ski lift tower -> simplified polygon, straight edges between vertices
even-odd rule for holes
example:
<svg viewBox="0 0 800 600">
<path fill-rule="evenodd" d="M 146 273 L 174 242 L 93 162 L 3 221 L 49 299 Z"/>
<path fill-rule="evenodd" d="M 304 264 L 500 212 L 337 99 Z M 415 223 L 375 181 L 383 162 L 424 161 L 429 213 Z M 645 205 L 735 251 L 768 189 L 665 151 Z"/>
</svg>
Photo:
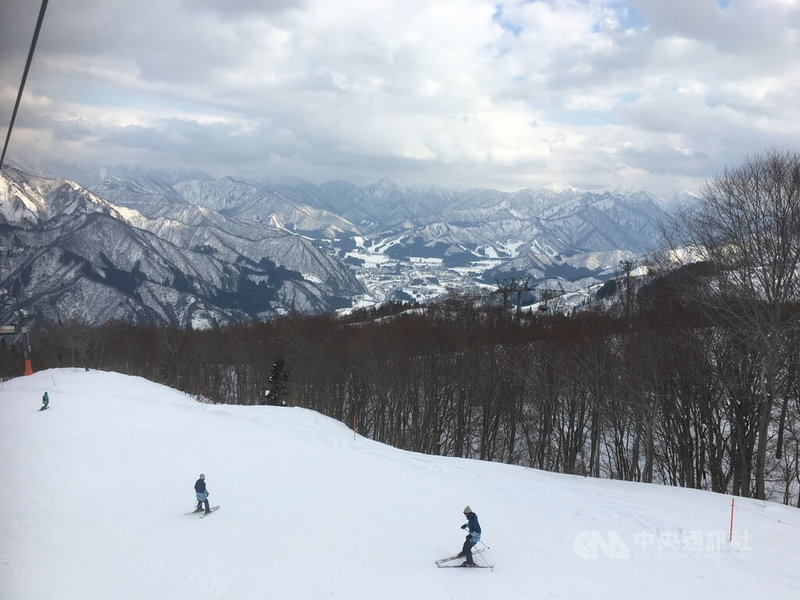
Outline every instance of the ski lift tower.
<svg viewBox="0 0 800 600">
<path fill-rule="evenodd" d="M 508 304 L 508 298 L 511 293 L 516 293 L 516 314 L 518 318 L 521 312 L 521 296 L 523 292 L 533 290 L 529 285 L 529 277 L 521 278 L 510 277 L 512 278 L 496 279 L 498 288 L 495 293 L 503 294 L 503 310 L 506 311 Z"/>
<path fill-rule="evenodd" d="M 7 325 L 0 325 L 0 335 L 9 335 L 22 336 L 24 363 L 24 375 L 33 375 L 31 356 L 31 351 L 27 325 L 26 327 L 24 323 L 24 313 L 20 308 L 15 297 L 16 310 L 17 318 L 16 323 Z"/>
<path fill-rule="evenodd" d="M 24 322 L 25 313 L 20 309 L 18 299 L 10 295 L 7 290 L 0 288 L 0 300 L 3 306 L 8 306 L 13 300 L 16 316 L 16 323 L 8 324 L 0 324 L 0 336 L 11 335 L 17 336 L 22 335 L 24 363 L 24 375 L 33 375 L 31 359 L 31 353 L 28 329 Z M 0 267 L 2 265 L 5 252 L 5 248 L 0 247 Z"/>
</svg>

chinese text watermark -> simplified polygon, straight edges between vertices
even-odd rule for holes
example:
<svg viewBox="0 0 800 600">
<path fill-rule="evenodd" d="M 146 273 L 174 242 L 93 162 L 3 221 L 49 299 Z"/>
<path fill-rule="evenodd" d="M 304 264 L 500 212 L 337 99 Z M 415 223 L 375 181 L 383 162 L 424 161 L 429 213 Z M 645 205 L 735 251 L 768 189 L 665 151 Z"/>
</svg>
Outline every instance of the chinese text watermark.
<svg viewBox="0 0 800 600">
<path fill-rule="evenodd" d="M 587 559 L 611 559 L 650 558 L 679 560 L 700 559 L 718 559 L 733 556 L 740 556 L 752 552 L 750 532 L 735 532 L 731 537 L 726 531 L 704 530 L 695 530 L 681 531 L 671 530 L 659 532 L 644 530 L 626 538 L 616 531 L 587 530 L 578 533 L 573 540 L 573 549 L 579 557 Z"/>
</svg>

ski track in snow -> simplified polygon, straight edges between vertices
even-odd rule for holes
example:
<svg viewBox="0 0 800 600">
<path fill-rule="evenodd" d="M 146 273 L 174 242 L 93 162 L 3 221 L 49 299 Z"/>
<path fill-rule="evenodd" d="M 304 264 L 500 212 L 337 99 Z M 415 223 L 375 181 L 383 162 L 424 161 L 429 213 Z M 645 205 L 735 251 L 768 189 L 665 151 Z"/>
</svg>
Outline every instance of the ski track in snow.
<svg viewBox="0 0 800 600">
<path fill-rule="evenodd" d="M 405 452 L 356 436 L 344 424 L 302 408 L 203 405 L 184 394 L 137 377 L 78 369 L 54 369 L 0 383 L 0 418 L 3 439 L 0 466 L 5 485 L 0 500 L 0 600 L 283 599 L 339 598 L 353 600 L 500 598 L 505 599 L 742 599 L 795 597 L 800 586 L 800 511 L 791 507 L 737 498 L 733 544 L 728 542 L 731 497 L 707 492 L 552 474 L 515 466 Z M 488 550 L 482 555 L 495 569 L 437 569 L 434 560 L 458 553 L 464 538 L 462 508 L 469 503 L 479 516 Z M 183 514 L 195 505 L 193 484 L 199 472 L 206 472 L 211 504 L 225 508 L 206 520 Z M 50 410 L 38 412 L 44 391 L 50 392 Z"/>
</svg>

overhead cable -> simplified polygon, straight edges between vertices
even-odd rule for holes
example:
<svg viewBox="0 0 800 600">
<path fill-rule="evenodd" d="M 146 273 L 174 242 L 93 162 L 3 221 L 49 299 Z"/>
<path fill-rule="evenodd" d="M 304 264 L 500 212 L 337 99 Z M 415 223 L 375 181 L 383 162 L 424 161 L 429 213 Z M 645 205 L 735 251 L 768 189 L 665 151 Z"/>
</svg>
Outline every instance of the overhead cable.
<svg viewBox="0 0 800 600">
<path fill-rule="evenodd" d="M 33 57 L 35 48 L 41 28 L 47 6 L 48 0 L 42 0 L 42 3 L 34 32 L 21 82 L 11 118 L 2 152 L 0 156 L 0 168 L 1 170 L 11 135 L 11 134 L 22 96 L 27 77 Z"/>
</svg>

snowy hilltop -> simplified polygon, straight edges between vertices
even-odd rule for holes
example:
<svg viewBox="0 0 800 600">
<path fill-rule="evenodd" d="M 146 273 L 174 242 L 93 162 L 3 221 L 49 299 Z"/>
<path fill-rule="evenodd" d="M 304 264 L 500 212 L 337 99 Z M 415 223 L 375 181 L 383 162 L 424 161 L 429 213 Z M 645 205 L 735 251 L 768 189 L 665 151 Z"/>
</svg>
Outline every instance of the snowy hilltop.
<svg viewBox="0 0 800 600">
<path fill-rule="evenodd" d="M 339 422 L 302 408 L 202 404 L 180 392 L 143 379 L 105 372 L 57 368 L 0 384 L 0 421 L 3 425 L 0 470 L 5 477 L 0 502 L 0 596 L 3 600 L 297 599 L 340 598 L 350 600 L 477 598 L 512 599 L 745 599 L 794 597 L 800 587 L 800 509 L 737 497 L 732 511 L 731 497 L 702 491 L 558 475 L 515 466 L 405 452 L 365 439 Z M 464 538 L 462 509 L 468 504 L 479 515 L 484 537 L 476 561 L 494 569 L 438 569 L 433 561 L 459 552 Z M 207 518 L 187 513 L 195 508 L 194 481 L 204 472 L 212 504 L 222 507 Z M 45 390 L 50 401 L 48 410 L 39 411 Z"/>
</svg>

